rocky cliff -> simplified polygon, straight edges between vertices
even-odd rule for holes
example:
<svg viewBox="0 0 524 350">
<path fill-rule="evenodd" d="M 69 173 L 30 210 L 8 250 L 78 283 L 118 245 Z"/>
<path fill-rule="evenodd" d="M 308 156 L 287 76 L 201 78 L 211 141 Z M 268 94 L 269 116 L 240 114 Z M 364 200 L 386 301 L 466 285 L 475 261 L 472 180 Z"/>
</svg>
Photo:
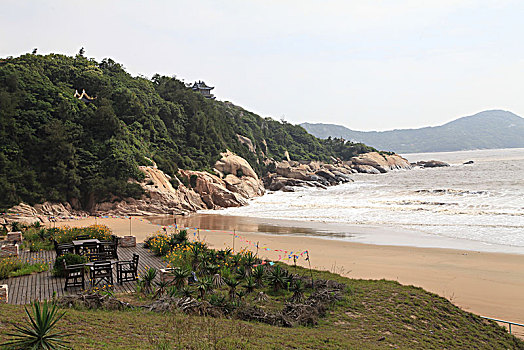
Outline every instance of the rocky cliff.
<svg viewBox="0 0 524 350">
<path fill-rule="evenodd" d="M 24 204 L 11 208 L 10 212 L 18 215 L 8 215 L 7 218 L 31 222 L 37 220 L 45 222 L 51 217 L 85 216 L 91 214 L 137 215 L 184 214 L 203 209 L 214 209 L 246 205 L 248 199 L 263 195 L 266 188 L 272 191 L 293 191 L 297 187 L 317 187 L 321 188 L 353 181 L 350 175 L 354 173 L 363 173 L 378 174 L 397 169 L 411 169 L 410 162 L 396 154 L 390 155 L 371 152 L 354 157 L 349 161 L 333 160 L 332 164 L 315 161 L 299 161 L 284 160 L 280 162 L 274 162 L 275 169 L 261 180 L 247 161 L 227 150 L 215 164 L 213 173 L 180 169 L 176 177 L 171 177 L 157 168 L 156 164 L 139 167 L 145 176 L 140 184 L 147 193 L 140 199 L 127 198 L 122 200 L 117 198 L 94 205 L 89 213 L 75 210 L 69 203 L 63 204 L 44 203 L 31 206 Z"/>
<path fill-rule="evenodd" d="M 146 190 L 146 195 L 139 199 L 127 198 L 122 200 L 115 197 L 111 200 L 95 204 L 89 213 L 82 211 L 74 210 L 70 204 L 43 203 L 32 206 L 23 203 L 11 208 L 6 218 L 12 220 L 31 222 L 39 220 L 45 223 L 51 217 L 67 218 L 73 216 L 86 216 L 90 214 L 138 215 L 183 214 L 203 209 L 214 209 L 246 205 L 249 198 L 264 195 L 264 187 L 262 182 L 246 160 L 231 152 L 227 151 L 221 154 L 222 158 L 214 164 L 216 175 L 207 172 L 186 170 L 179 170 L 177 177 L 171 177 L 157 168 L 156 163 L 152 166 L 140 166 L 139 168 L 145 175 L 144 180 L 139 184 Z M 8 215 L 14 212 L 18 215 Z"/>
</svg>

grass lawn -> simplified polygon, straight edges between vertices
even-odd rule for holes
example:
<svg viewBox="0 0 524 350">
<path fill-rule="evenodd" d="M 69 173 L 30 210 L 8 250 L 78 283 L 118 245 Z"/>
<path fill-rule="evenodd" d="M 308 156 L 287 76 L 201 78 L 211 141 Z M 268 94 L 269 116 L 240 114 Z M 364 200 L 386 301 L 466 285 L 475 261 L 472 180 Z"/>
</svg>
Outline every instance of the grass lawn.
<svg viewBox="0 0 524 350">
<path fill-rule="evenodd" d="M 332 307 L 316 326 L 306 327 L 283 328 L 254 322 L 248 322 L 231 319 L 190 316 L 180 313 L 159 314 L 140 310 L 125 311 L 85 310 L 68 309 L 65 318 L 57 324 L 59 329 L 70 334 L 71 346 L 76 349 L 241 349 L 389 349 L 393 348 L 406 349 L 524 349 L 524 342 L 508 334 L 504 328 L 458 308 L 445 299 L 416 287 L 403 286 L 396 282 L 388 281 L 351 280 L 326 272 L 315 272 L 315 278 L 331 279 L 346 283 L 349 287 L 347 298 Z M 23 324 L 25 317 L 22 306 L 2 305 L 0 309 L 0 342 L 7 340 L 6 332 L 12 329 L 12 324 Z M 307 272 L 299 268 L 299 273 Z"/>
</svg>

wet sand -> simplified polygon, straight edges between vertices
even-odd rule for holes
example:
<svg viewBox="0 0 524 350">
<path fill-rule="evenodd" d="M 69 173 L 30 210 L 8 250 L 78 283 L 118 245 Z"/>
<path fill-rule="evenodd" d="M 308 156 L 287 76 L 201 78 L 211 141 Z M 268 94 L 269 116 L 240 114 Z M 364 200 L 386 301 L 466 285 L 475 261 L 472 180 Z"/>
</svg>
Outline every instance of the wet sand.
<svg viewBox="0 0 524 350">
<path fill-rule="evenodd" d="M 395 280 L 403 284 L 418 286 L 448 299 L 465 310 L 481 315 L 520 323 L 524 323 L 524 255 L 435 248 L 420 248 L 405 246 L 377 245 L 348 242 L 336 239 L 325 239 L 329 233 L 322 229 L 323 225 L 306 222 L 283 223 L 279 220 L 264 220 L 204 214 L 197 214 L 187 217 L 177 217 L 177 225 L 185 227 L 200 228 L 199 235 L 201 240 L 216 248 L 233 247 L 233 230 L 242 237 L 235 239 L 235 250 L 246 248 L 255 251 L 254 242 L 259 242 L 259 247 L 267 246 L 271 251 L 259 249 L 259 255 L 276 261 L 282 253 L 273 250 L 278 249 L 290 251 L 309 251 L 312 268 L 332 271 L 351 278 Z M 162 229 L 158 224 L 169 225 L 174 222 L 172 217 L 156 218 L 149 218 L 157 224 L 152 224 L 144 219 L 119 219 L 113 218 L 97 219 L 98 223 L 107 225 L 118 235 L 129 234 L 131 221 L 131 232 L 141 241 L 151 234 Z M 95 223 L 94 218 L 55 223 L 57 225 L 83 226 Z M 514 326 L 514 332 L 519 335 L 524 334 L 524 330 Z M 296 264 L 307 267 L 307 261 L 299 259 Z M 195 229 L 189 230 L 192 239 L 196 238 Z M 339 232 L 331 233 L 343 236 L 343 229 Z M 324 238 L 312 237 L 316 234 L 324 235 Z M 388 228 L 372 228 L 376 230 L 388 230 Z M 252 241 L 251 245 L 243 240 Z"/>
</svg>

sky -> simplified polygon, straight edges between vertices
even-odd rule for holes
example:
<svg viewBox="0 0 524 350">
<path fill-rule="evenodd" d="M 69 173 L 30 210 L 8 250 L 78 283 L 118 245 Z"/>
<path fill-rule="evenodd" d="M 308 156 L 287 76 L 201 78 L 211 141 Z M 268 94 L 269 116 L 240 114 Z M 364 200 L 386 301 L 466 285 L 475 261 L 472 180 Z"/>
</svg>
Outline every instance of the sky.
<svg viewBox="0 0 524 350">
<path fill-rule="evenodd" d="M 341 1 L 327 0 L 149 1 L 2 0 L 0 15 L 0 57 L 17 56 L 38 48 L 38 54 L 59 53 L 74 55 L 84 46 L 86 56 L 99 60 L 109 57 L 122 64 L 131 74 L 149 77 L 156 73 L 177 77 L 187 82 L 203 80 L 214 89 L 217 99 L 232 102 L 266 117 L 285 120 L 290 123 L 315 122 L 340 124 L 355 130 L 381 130 L 434 126 L 488 109 L 505 109 L 524 117 L 524 99 L 522 95 L 524 79 L 524 0 L 409 0 Z"/>
</svg>

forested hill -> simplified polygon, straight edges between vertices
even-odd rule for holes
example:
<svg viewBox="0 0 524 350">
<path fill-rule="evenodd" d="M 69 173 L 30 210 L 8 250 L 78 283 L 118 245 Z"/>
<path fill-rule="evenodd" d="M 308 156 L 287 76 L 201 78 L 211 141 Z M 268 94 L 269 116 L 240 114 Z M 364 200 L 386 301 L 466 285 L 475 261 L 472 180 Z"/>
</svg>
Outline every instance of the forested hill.
<svg viewBox="0 0 524 350">
<path fill-rule="evenodd" d="M 313 124 L 305 123 L 301 124 L 307 131 L 320 138 L 339 137 L 349 140 L 362 142 L 374 147 L 399 153 L 452 151 L 482 149 L 511 148 L 524 148 L 524 119 L 508 111 L 496 110 L 491 110 L 478 113 L 474 115 L 460 118 L 440 126 L 415 129 L 401 129 L 379 132 L 373 131 L 369 132 L 355 131 L 340 125 L 328 124 Z"/>
<path fill-rule="evenodd" d="M 222 151 L 228 149 L 247 159 L 260 176 L 267 171 L 264 159 L 281 160 L 287 150 L 293 160 L 329 160 L 331 156 L 347 159 L 356 154 L 372 150 L 364 145 L 345 142 L 341 140 L 320 140 L 309 134 L 301 127 L 261 117 L 229 103 L 205 99 L 175 78 L 156 75 L 151 79 L 130 76 L 121 65 L 108 58 L 98 62 L 79 54 L 74 57 L 52 54 L 46 56 L 29 54 L 14 58 L 0 59 L 0 208 L 4 209 L 22 202 L 33 204 L 47 200 L 57 202 L 69 202 L 79 208 L 85 208 L 99 201 L 119 197 L 137 197 L 143 194 L 142 188 L 131 180 L 139 180 L 144 176 L 137 166 L 151 164 L 150 159 L 154 160 L 160 169 L 171 175 L 177 174 L 178 169 L 210 170 Z M 96 100 L 87 103 L 74 97 L 75 90 L 84 90 Z M 239 141 L 237 135 L 248 137 L 256 148 L 254 153 Z"/>
</svg>

